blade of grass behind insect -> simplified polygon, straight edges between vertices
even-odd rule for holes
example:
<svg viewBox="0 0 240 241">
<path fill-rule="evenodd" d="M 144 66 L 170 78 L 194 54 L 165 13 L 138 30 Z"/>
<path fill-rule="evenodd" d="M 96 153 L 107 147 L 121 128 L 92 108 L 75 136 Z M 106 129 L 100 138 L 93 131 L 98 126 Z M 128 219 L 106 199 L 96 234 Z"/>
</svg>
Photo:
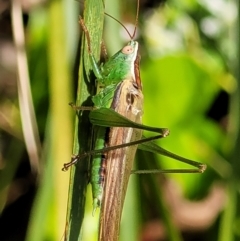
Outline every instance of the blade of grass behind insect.
<svg viewBox="0 0 240 241">
<path fill-rule="evenodd" d="M 239 36 L 240 16 L 239 18 L 240 10 L 240 6 L 239 1 L 235 1 L 238 8 L 238 19 L 233 27 L 230 32 L 231 33 L 230 37 L 232 37 L 232 43 L 235 43 L 237 57 L 234 55 L 231 60 L 232 71 L 236 78 L 237 82 L 237 86 L 236 90 L 232 93 L 230 101 L 230 107 L 229 122 L 228 126 L 229 130 L 229 140 L 235 140 L 235 144 L 234 142 L 233 145 L 232 155 L 230 160 L 232 165 L 233 173 L 229 182 L 227 188 L 228 195 L 227 204 L 224 210 L 219 229 L 219 241 L 225 241 L 240 240 L 240 233 L 239 229 L 240 217 L 240 195 L 239 191 L 240 173 L 239 159 L 240 153 L 240 116 L 239 118 L 240 110 L 240 76 L 239 72 L 240 60 L 240 43 Z"/>
<path fill-rule="evenodd" d="M 85 208 L 86 187 L 88 182 L 88 177 L 87 172 L 89 168 L 89 159 L 83 159 L 75 166 L 71 168 L 67 216 L 65 235 L 65 240 L 71 240 L 71 241 L 84 239 L 83 227 L 83 223 Z M 104 14 L 103 9 L 103 0 L 89 0 L 84 2 L 84 20 L 90 35 L 92 51 L 97 61 L 99 61 L 100 53 L 100 44 L 102 39 L 103 19 Z M 91 102 L 90 95 L 94 94 L 95 79 L 92 75 L 91 66 L 89 59 L 86 42 L 83 42 L 81 47 L 78 85 L 76 105 L 79 106 L 91 106 Z M 89 122 L 87 110 L 79 113 L 75 120 L 75 125 L 73 149 L 73 154 L 78 154 L 91 149 L 91 140 L 90 138 L 92 130 Z M 85 39 L 84 34 L 82 39 Z"/>
<path fill-rule="evenodd" d="M 165 231 L 167 238 L 167 240 L 172 241 L 181 241 L 183 240 L 179 231 L 175 225 L 174 226 L 173 218 L 169 209 L 168 205 L 165 201 L 164 196 L 162 192 L 161 187 L 157 181 L 157 175 L 143 175 L 145 176 L 140 178 L 144 178 L 144 184 L 149 188 L 152 205 L 155 206 L 159 217 L 161 217 L 165 226 L 166 231 Z M 156 162 L 156 158 L 154 154 L 149 152 L 141 151 L 138 150 L 137 155 L 139 169 L 145 169 L 147 170 L 159 168 L 159 166 L 155 164 Z"/>
<path fill-rule="evenodd" d="M 47 43 L 49 71 L 49 93 L 50 105 L 44 145 L 46 149 L 42 159 L 45 160 L 44 169 L 35 203 L 33 208 L 31 221 L 29 227 L 27 240 L 60 240 L 63 234 L 65 225 L 65 212 L 67 201 L 68 175 L 61 172 L 62 163 L 68 159 L 71 152 L 72 137 L 71 122 L 73 114 L 67 103 L 72 99 L 71 94 L 71 81 L 69 64 L 67 52 L 67 44 L 64 6 L 63 1 L 52 1 L 47 8 L 47 16 L 45 20 L 47 24 L 48 43 Z"/>
<path fill-rule="evenodd" d="M 11 3 L 12 23 L 13 33 L 16 50 L 17 57 L 18 81 L 18 87 L 19 105 L 22 123 L 23 135 L 31 166 L 32 172 L 38 174 L 39 174 L 40 170 L 39 158 L 41 149 L 40 139 L 38 131 L 37 123 L 34 109 L 33 104 L 32 95 L 30 87 L 30 82 L 26 51 L 25 46 L 24 30 L 22 18 L 22 11 L 21 4 L 16 0 Z"/>
<path fill-rule="evenodd" d="M 139 194 L 138 196 L 136 190 L 138 190 L 137 175 L 131 175 L 128 186 L 124 203 L 124 206 L 122 216 L 120 232 L 120 240 L 123 241 L 128 240 L 135 241 L 139 240 L 140 223 L 141 217 L 139 201 Z"/>
</svg>

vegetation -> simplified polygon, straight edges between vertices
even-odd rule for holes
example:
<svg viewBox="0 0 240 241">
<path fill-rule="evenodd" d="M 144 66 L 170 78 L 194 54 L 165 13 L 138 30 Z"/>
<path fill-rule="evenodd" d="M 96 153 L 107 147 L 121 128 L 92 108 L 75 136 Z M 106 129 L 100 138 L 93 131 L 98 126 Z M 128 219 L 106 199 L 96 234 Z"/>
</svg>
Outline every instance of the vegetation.
<svg viewBox="0 0 240 241">
<path fill-rule="evenodd" d="M 159 141 L 159 145 L 179 155 L 205 163 L 209 166 L 204 174 L 133 175 L 130 180 L 122 221 L 120 240 L 216 240 L 223 241 L 240 240 L 239 223 L 240 218 L 239 205 L 239 182 L 240 176 L 239 149 L 239 28 L 238 1 L 228 1 L 224 0 L 210 1 L 183 0 L 179 1 L 169 0 L 163 4 L 147 1 L 140 3 L 140 12 L 137 39 L 140 43 L 141 63 L 141 74 L 144 96 L 144 124 L 154 126 L 170 128 L 171 133 L 168 137 Z M 0 22 L 3 32 L 0 36 L 0 48 L 3 55 L 0 61 L 1 94 L 0 111 L 0 187 L 1 227 L 0 236 L 1 240 L 61 240 L 66 227 L 81 232 L 81 240 L 95 240 L 98 226 L 98 213 L 92 217 L 92 200 L 89 184 L 86 193 L 86 208 L 85 204 L 85 189 L 88 179 L 85 170 L 89 166 L 87 162 L 71 169 L 71 177 L 69 172 L 62 172 L 63 163 L 69 162 L 72 153 L 76 154 L 82 148 L 79 143 L 85 145 L 84 138 L 89 136 L 89 132 L 76 129 L 79 125 L 77 117 L 74 125 L 75 111 L 68 106 L 69 102 L 85 103 L 95 86 L 78 83 L 78 74 L 88 75 L 88 69 L 84 71 L 80 56 L 86 53 L 83 45 L 79 47 L 79 30 L 78 17 L 84 6 L 89 15 L 100 8 L 101 0 L 93 6 L 87 2 L 67 1 L 57 1 L 41 2 L 35 6 L 28 5 L 20 6 L 17 0 L 10 5 L 3 5 Z M 104 31 L 104 41 L 110 56 L 121 48 L 129 39 L 121 26 L 111 18 L 105 16 Z M 136 1 L 115 1 L 105 1 L 106 12 L 118 19 L 131 31 L 136 15 Z M 136 169 L 152 169 L 187 168 L 183 164 L 144 152 L 138 152 L 136 160 Z M 23 13 L 27 65 L 17 65 L 15 58 L 23 63 L 22 46 L 13 17 L 20 24 L 22 7 Z M 74 223 L 66 223 L 68 192 L 74 200 L 69 199 L 68 216 L 75 215 Z M 93 29 L 95 24 L 101 25 L 101 19 L 96 23 L 89 17 L 89 30 Z M 33 104 L 27 82 L 27 71 L 29 75 Z M 75 187 L 69 188 L 69 179 Z M 70 240 L 77 240 L 77 236 L 72 236 Z M 11 37 L 11 30 L 15 38 L 14 42 Z M 13 43 L 19 47 L 16 52 Z M 20 72 L 26 69 L 25 75 Z"/>
</svg>

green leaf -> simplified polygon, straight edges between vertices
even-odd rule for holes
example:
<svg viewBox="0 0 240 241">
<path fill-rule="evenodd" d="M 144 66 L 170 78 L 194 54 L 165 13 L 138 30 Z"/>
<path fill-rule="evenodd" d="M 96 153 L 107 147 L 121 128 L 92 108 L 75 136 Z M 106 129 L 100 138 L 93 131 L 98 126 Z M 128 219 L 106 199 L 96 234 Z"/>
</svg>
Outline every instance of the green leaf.
<svg viewBox="0 0 240 241">
<path fill-rule="evenodd" d="M 84 159 L 71 168 L 71 174 L 69 190 L 69 197 L 67 219 L 67 224 L 65 232 L 65 240 L 91 240 L 90 236 L 86 237 L 84 236 L 85 232 L 83 233 L 85 208 L 86 189 L 88 182 L 89 159 Z M 97 62 L 100 58 L 100 45 L 102 38 L 103 23 L 104 13 L 102 0 L 89 0 L 84 2 L 84 21 L 90 35 L 92 52 Z M 86 41 L 83 41 L 82 44 L 81 49 L 79 74 L 76 106 L 90 106 L 91 104 L 90 97 L 95 90 L 95 79 L 91 78 L 92 68 L 89 57 L 89 55 Z M 77 116 L 75 122 L 75 130 L 73 148 L 73 154 L 83 153 L 91 149 L 91 135 L 92 131 L 87 112 L 84 112 Z M 96 232 L 91 235 L 96 237 Z M 83 40 L 86 38 L 83 33 Z"/>
</svg>

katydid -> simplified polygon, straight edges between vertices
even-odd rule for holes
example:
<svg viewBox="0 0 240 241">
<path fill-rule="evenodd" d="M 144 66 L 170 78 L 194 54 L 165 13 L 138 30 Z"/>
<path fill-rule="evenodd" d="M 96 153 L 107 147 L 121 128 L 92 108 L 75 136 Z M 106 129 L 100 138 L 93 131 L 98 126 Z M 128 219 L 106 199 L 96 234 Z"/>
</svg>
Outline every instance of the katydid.
<svg viewBox="0 0 240 241">
<path fill-rule="evenodd" d="M 101 206 L 99 240 L 116 240 L 118 239 L 121 214 L 129 178 L 132 171 L 133 163 L 137 148 L 164 155 L 196 167 L 196 169 L 178 170 L 165 170 L 133 171 L 140 174 L 146 173 L 175 172 L 195 172 L 199 173 L 203 172 L 206 168 L 204 164 L 186 159 L 163 149 L 152 142 L 152 140 L 165 137 L 169 134 L 168 128 L 155 128 L 142 125 L 143 103 L 143 98 L 142 87 L 139 68 L 140 57 L 138 53 L 138 42 L 133 40 L 134 36 L 130 36 L 131 41 L 113 56 L 103 65 L 99 68 L 91 51 L 91 43 L 89 34 L 82 18 L 80 18 L 80 23 L 87 39 L 88 49 L 94 73 L 97 79 L 99 90 L 96 95 L 92 97 L 95 110 L 90 112 L 89 118 L 95 129 L 94 137 L 95 141 L 93 150 L 72 157 L 71 162 L 64 164 L 63 170 L 66 170 L 82 158 L 88 155 L 92 156 L 91 178 L 93 201 L 93 212 L 97 208 Z M 153 137 L 147 138 L 142 137 L 142 130 L 150 130 L 158 133 L 158 135 Z M 138 14 L 137 12 L 135 30 L 137 24 Z"/>
</svg>

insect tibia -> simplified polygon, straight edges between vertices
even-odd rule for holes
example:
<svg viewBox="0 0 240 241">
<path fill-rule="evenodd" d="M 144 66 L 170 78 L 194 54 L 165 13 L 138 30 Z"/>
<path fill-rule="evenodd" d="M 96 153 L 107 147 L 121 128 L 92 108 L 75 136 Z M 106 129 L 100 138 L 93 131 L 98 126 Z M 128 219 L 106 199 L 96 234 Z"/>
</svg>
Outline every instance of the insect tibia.
<svg viewBox="0 0 240 241">
<path fill-rule="evenodd" d="M 133 170 L 132 169 L 131 174 L 164 174 L 162 173 L 167 174 L 172 173 L 179 174 L 186 173 L 184 174 L 189 173 L 196 173 L 200 174 L 204 172 L 206 168 L 206 165 L 204 165 L 205 167 L 205 169 L 203 170 L 199 168 L 197 169 L 165 169 L 161 170 L 161 169 L 143 170 Z"/>
<path fill-rule="evenodd" d="M 82 154 L 81 157 L 78 155 L 73 155 L 70 162 L 66 163 L 63 164 L 62 172 L 63 171 L 67 171 L 69 168 L 70 167 L 76 164 L 81 158 L 85 156 L 85 154 Z"/>
<path fill-rule="evenodd" d="M 72 163 L 65 163 L 63 168 L 61 170 L 65 172 L 68 171 L 69 167 L 73 165 Z"/>
<path fill-rule="evenodd" d="M 198 168 L 194 169 L 171 169 L 163 170 L 159 169 L 145 170 L 133 170 L 132 169 L 131 174 L 152 174 L 169 173 L 202 173 L 207 169 L 207 165 L 200 163 L 196 164 L 198 165 L 194 165 Z"/>
<path fill-rule="evenodd" d="M 79 17 L 79 22 L 85 34 L 87 39 L 87 43 L 88 49 L 89 54 L 92 54 L 91 44 L 89 31 L 88 30 L 86 26 L 82 17 L 80 15 Z"/>
<path fill-rule="evenodd" d="M 102 39 L 101 44 L 101 57 L 100 61 L 101 63 L 106 62 L 107 62 L 108 58 L 107 48 L 106 47 Z M 102 61 L 103 60 L 105 61 Z"/>
<path fill-rule="evenodd" d="M 77 106 L 73 103 L 72 102 L 68 104 L 73 108 L 73 109 L 77 111 L 80 110 L 85 111 L 83 110 L 89 111 L 93 111 L 91 110 L 97 109 L 91 106 Z"/>
</svg>

